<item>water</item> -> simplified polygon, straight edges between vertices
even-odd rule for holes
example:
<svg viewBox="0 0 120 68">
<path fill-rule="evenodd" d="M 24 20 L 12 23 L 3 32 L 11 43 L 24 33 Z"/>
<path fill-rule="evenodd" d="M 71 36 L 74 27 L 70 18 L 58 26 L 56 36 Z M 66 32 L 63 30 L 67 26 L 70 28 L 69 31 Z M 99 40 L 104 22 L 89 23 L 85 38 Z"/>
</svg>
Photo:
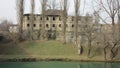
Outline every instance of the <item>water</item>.
<svg viewBox="0 0 120 68">
<path fill-rule="evenodd" d="M 0 62 L 0 68 L 120 68 L 120 63 L 105 63 L 101 62 L 103 63 L 93 62 Z"/>
</svg>

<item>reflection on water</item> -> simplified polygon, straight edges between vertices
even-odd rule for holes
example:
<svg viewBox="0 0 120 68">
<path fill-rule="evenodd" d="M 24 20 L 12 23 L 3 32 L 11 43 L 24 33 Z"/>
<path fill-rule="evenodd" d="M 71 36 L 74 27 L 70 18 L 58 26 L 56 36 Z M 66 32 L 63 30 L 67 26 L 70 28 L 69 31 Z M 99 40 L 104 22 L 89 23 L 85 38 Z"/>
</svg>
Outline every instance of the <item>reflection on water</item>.
<svg viewBox="0 0 120 68">
<path fill-rule="evenodd" d="M 119 66 L 120 63 L 94 63 L 96 62 L 92 63 L 88 62 L 90 63 L 82 63 L 78 65 L 78 68 L 120 68 L 120 64 Z"/>
<path fill-rule="evenodd" d="M 1 62 L 0 64 L 0 68 L 120 68 L 120 63 L 105 63 L 91 62 Z"/>
</svg>

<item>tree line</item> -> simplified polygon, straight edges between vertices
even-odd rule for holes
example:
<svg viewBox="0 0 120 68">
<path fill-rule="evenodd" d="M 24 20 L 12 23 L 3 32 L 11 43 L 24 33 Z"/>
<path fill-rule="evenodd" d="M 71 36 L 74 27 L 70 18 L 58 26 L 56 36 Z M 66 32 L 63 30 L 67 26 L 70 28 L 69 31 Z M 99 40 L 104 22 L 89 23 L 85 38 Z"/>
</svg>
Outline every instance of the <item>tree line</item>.
<svg viewBox="0 0 120 68">
<path fill-rule="evenodd" d="M 109 47 L 110 53 L 110 58 L 113 59 L 118 55 L 118 51 L 120 47 L 120 1 L 118 0 L 98 0 L 94 2 L 97 6 L 93 6 L 91 10 L 95 10 L 93 12 L 93 14 L 89 15 L 89 13 L 87 13 L 84 21 L 82 21 L 80 29 L 79 28 L 78 30 L 78 25 L 79 21 L 80 13 L 81 0 L 73 0 L 74 6 L 74 21 L 75 28 L 74 29 L 74 42 L 73 44 L 77 46 L 78 50 L 78 54 L 82 54 L 84 50 L 83 49 L 83 45 L 85 44 L 85 40 L 87 40 L 87 48 L 88 46 L 87 52 L 87 56 L 90 57 L 92 46 L 96 45 L 97 46 L 102 46 L 104 53 L 104 57 L 106 61 L 108 56 L 107 53 Z M 48 8 L 50 9 L 60 9 L 61 11 L 60 15 L 63 25 L 62 33 L 63 37 L 62 42 L 63 40 L 63 44 L 66 44 L 66 24 L 68 15 L 68 11 L 70 7 L 69 0 L 60 0 L 59 3 L 59 8 L 58 8 L 56 4 L 57 0 L 50 0 L 52 1 L 46 0 L 38 0 L 40 1 L 41 9 L 40 13 L 42 14 L 42 28 L 40 32 L 40 40 L 45 40 L 45 12 Z M 17 6 L 17 10 L 19 27 L 19 39 L 23 39 L 23 35 L 22 37 L 23 32 L 22 28 L 23 22 L 24 10 L 25 4 L 25 0 L 20 0 L 16 2 Z M 35 3 L 35 0 L 30 0 L 31 2 L 31 9 L 30 20 L 30 24 L 33 25 L 34 21 Z M 31 27 L 30 32 L 30 36 L 31 42 L 33 39 L 33 26 L 30 26 Z M 104 17 L 100 15 L 104 12 L 107 16 L 108 17 L 106 18 L 102 18 Z M 91 23 L 90 20 L 90 16 L 92 16 L 94 22 Z M 108 20 L 110 20 L 110 24 L 106 19 L 109 18 Z M 100 24 L 101 20 L 103 23 L 104 24 Z M 79 31 L 80 30 L 80 33 Z"/>
</svg>

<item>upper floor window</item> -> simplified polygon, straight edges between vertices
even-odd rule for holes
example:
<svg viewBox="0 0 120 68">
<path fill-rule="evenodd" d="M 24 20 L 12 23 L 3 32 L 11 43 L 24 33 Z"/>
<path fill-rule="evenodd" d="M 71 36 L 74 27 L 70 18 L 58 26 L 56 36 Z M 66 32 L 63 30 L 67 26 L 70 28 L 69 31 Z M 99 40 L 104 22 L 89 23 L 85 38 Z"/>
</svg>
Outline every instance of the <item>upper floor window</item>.
<svg viewBox="0 0 120 68">
<path fill-rule="evenodd" d="M 59 24 L 59 27 L 61 27 L 61 24 Z"/>
<path fill-rule="evenodd" d="M 46 20 L 49 20 L 49 17 L 46 17 Z"/>
<path fill-rule="evenodd" d="M 27 27 L 31 26 L 29 25 L 31 24 L 27 24 Z"/>
<path fill-rule="evenodd" d="M 42 17 L 40 17 L 40 20 L 42 20 Z"/>
<path fill-rule="evenodd" d="M 29 16 L 27 16 L 27 20 L 29 20 Z"/>
<path fill-rule="evenodd" d="M 42 27 L 42 24 L 38 25 L 41 27 Z"/>
<path fill-rule="evenodd" d="M 53 27 L 55 27 L 55 24 L 53 24 Z"/>
<path fill-rule="evenodd" d="M 61 17 L 59 17 L 59 21 L 61 21 Z"/>
<path fill-rule="evenodd" d="M 36 17 L 34 17 L 34 20 L 36 20 Z"/>
<path fill-rule="evenodd" d="M 33 24 L 34 27 L 36 27 L 36 24 Z"/>
<path fill-rule="evenodd" d="M 74 17 L 72 17 L 71 20 L 74 21 Z"/>
<path fill-rule="evenodd" d="M 72 24 L 72 28 L 74 28 L 74 24 Z"/>
<path fill-rule="evenodd" d="M 47 23 L 46 25 L 47 29 L 49 26 Z"/>
<path fill-rule="evenodd" d="M 53 17 L 53 22 L 55 19 L 55 17 Z"/>
<path fill-rule="evenodd" d="M 66 24 L 66 27 L 68 27 L 68 24 Z"/>
<path fill-rule="evenodd" d="M 79 26 L 80 27 L 81 27 L 80 23 Z"/>
</svg>

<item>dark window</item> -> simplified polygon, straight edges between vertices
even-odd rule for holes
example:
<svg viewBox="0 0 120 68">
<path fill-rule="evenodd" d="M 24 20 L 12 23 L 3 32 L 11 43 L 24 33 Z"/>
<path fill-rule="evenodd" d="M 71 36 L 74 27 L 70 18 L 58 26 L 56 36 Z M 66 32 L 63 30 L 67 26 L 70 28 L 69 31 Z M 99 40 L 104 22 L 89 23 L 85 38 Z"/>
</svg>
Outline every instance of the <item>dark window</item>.
<svg viewBox="0 0 120 68">
<path fill-rule="evenodd" d="M 87 28 L 87 24 L 85 24 L 84 27 Z"/>
<path fill-rule="evenodd" d="M 68 27 L 68 24 L 66 24 L 66 27 Z"/>
<path fill-rule="evenodd" d="M 55 24 L 53 24 L 53 27 L 55 27 Z"/>
<path fill-rule="evenodd" d="M 42 20 L 42 17 L 40 17 L 40 20 Z"/>
<path fill-rule="evenodd" d="M 61 27 L 61 24 L 59 24 L 59 27 Z"/>
<path fill-rule="evenodd" d="M 49 17 L 47 17 L 46 20 L 49 20 Z"/>
<path fill-rule="evenodd" d="M 34 27 L 36 27 L 36 24 L 33 24 Z"/>
<path fill-rule="evenodd" d="M 72 24 L 72 29 L 74 26 L 74 24 Z"/>
<path fill-rule="evenodd" d="M 71 20 L 74 21 L 74 17 L 73 16 Z"/>
<path fill-rule="evenodd" d="M 38 25 L 41 27 L 42 27 L 42 24 Z"/>
<path fill-rule="evenodd" d="M 55 17 L 53 17 L 53 20 L 55 20 Z"/>
<path fill-rule="evenodd" d="M 59 17 L 59 21 L 61 21 L 61 17 Z"/>
<path fill-rule="evenodd" d="M 46 25 L 47 29 L 49 26 L 47 23 Z"/>
<path fill-rule="evenodd" d="M 80 27 L 81 27 L 80 23 L 79 26 Z"/>
<path fill-rule="evenodd" d="M 36 20 L 36 17 L 34 17 L 34 20 Z"/>
<path fill-rule="evenodd" d="M 27 27 L 31 26 L 29 25 L 31 24 L 27 24 Z"/>
<path fill-rule="evenodd" d="M 27 20 L 29 20 L 29 16 L 27 16 Z"/>
</svg>

